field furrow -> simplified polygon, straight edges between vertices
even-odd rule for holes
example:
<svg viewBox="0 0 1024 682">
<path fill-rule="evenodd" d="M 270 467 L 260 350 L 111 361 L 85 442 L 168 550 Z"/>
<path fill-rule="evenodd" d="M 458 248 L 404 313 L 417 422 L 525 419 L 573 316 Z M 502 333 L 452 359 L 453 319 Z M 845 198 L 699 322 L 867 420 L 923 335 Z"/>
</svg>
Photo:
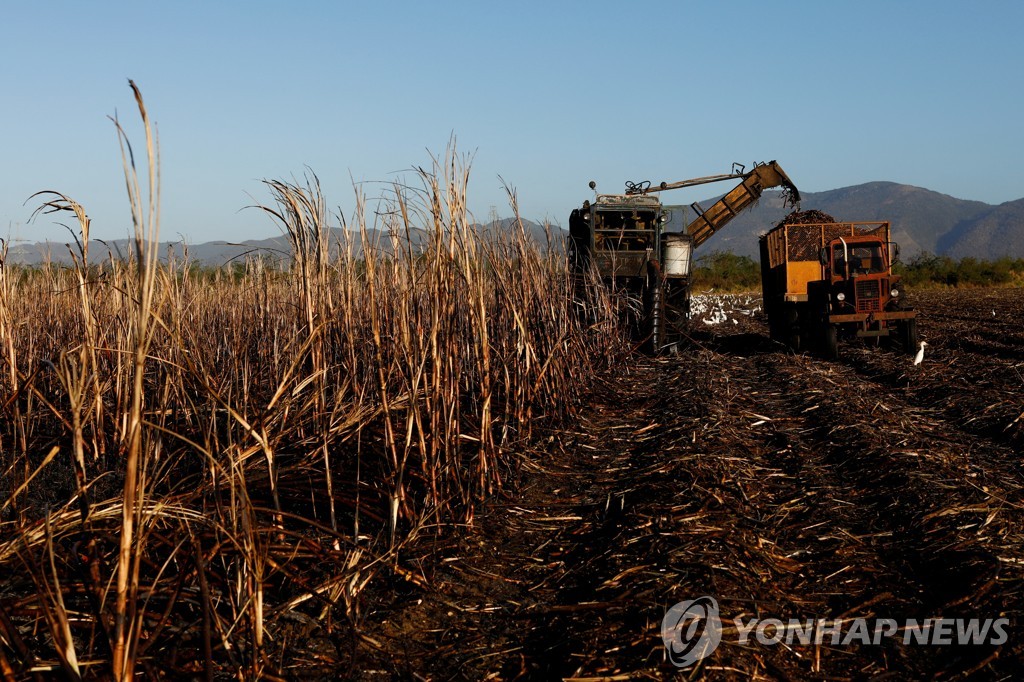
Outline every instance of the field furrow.
<svg viewBox="0 0 1024 682">
<path fill-rule="evenodd" d="M 1017 629 L 1024 606 L 1024 478 L 1017 455 L 1020 430 L 999 427 L 1020 403 L 1011 356 L 975 355 L 945 334 L 943 324 L 926 316 L 947 310 L 942 296 L 923 297 L 928 360 L 915 368 L 905 355 L 882 349 L 847 345 L 836 363 L 791 354 L 769 341 L 758 316 L 734 314 L 738 322 L 702 329 L 678 355 L 643 361 L 610 376 L 575 430 L 556 432 L 517 496 L 487 508 L 476 535 L 484 554 L 469 541 L 410 615 L 384 628 L 439 677 L 523 676 L 610 679 L 625 675 L 668 677 L 676 670 L 665 658 L 658 628 L 665 609 L 678 601 L 711 594 L 726 619 L 893 618 L 1009 618 L 1007 644 L 933 647 L 906 643 L 898 636 L 874 645 L 741 646 L 728 627 L 719 650 L 686 676 L 710 679 L 859 679 L 881 674 L 903 679 L 936 676 L 1004 677 L 1015 669 L 1023 648 Z M 454 631 L 473 633 L 473 646 L 440 649 L 438 643 Z M 423 625 L 441 620 L 452 625 L 445 631 Z M 399 654 L 390 662 L 421 669 Z"/>
</svg>

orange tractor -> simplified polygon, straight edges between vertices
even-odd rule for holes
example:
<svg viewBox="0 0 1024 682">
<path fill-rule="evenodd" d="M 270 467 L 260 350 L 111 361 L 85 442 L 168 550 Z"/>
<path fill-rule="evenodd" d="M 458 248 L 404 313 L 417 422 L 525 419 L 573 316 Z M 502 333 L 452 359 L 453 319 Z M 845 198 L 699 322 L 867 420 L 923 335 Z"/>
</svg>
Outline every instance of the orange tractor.
<svg viewBox="0 0 1024 682">
<path fill-rule="evenodd" d="M 896 339 L 907 352 L 914 352 L 918 345 L 916 313 L 907 303 L 905 290 L 899 276 L 892 274 L 892 264 L 898 257 L 898 246 L 890 240 L 890 224 L 886 222 L 781 224 L 759 239 L 764 309 L 768 319 L 771 337 L 788 345 L 795 351 L 812 350 L 829 359 L 838 358 L 838 343 L 841 338 Z"/>
</svg>

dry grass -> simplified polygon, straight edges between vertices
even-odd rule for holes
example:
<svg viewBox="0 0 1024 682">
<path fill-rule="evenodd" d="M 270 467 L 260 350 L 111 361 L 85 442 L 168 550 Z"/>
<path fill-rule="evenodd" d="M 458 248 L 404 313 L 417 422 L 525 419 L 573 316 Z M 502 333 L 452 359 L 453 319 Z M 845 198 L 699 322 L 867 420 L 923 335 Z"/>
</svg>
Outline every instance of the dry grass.
<svg viewBox="0 0 1024 682">
<path fill-rule="evenodd" d="M 375 578 L 421 583 L 426 579 L 402 551 L 413 543 L 471 522 L 480 502 L 517 475 L 522 449 L 536 426 L 572 416 L 593 376 L 622 350 L 611 305 L 595 287 L 576 297 L 562 257 L 531 242 L 518 223 L 509 233 L 481 237 L 466 207 L 468 165 L 452 150 L 419 172 L 416 187 L 396 186 L 370 205 L 360 194 L 348 223 L 329 211 L 315 175 L 301 182 L 268 181 L 265 211 L 287 232 L 293 249 L 289 266 L 277 269 L 258 259 L 247 264 L 243 277 L 192 278 L 188 262 L 158 263 L 159 169 L 157 144 L 140 94 L 132 83 L 146 138 L 147 161 L 142 192 L 127 134 L 117 123 L 136 238 L 130 261 L 89 262 L 89 220 L 81 205 L 60 193 L 44 193 L 40 212 L 70 213 L 78 223 L 73 267 L 27 270 L 0 265 L 0 571 L 9 577 L 0 588 L 0 673 L 10 678 L 58 668 L 68 676 L 131 678 L 138 670 L 211 677 L 224 673 L 246 677 L 286 675 L 288 642 L 297 629 L 358 637 L 362 590 Z"/>
</svg>

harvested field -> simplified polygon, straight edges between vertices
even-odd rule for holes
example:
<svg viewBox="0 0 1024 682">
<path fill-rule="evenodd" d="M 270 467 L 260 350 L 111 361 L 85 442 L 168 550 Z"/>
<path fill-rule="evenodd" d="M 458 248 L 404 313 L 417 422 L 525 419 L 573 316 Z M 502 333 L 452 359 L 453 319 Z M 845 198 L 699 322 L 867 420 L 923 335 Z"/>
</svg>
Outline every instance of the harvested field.
<svg viewBox="0 0 1024 682">
<path fill-rule="evenodd" d="M 680 674 L 667 660 L 660 636 L 660 619 L 671 604 L 702 595 L 715 595 L 726 623 L 722 644 L 713 655 L 682 673 L 688 679 L 1012 679 L 1021 666 L 1024 550 L 1024 483 L 1019 458 L 1023 435 L 1024 301 L 1019 290 L 924 291 L 915 298 L 928 355 L 919 367 L 902 354 L 858 345 L 844 345 L 838 363 L 793 355 L 769 341 L 761 314 L 743 314 L 761 305 L 758 297 L 701 298 L 692 346 L 675 356 L 638 362 L 609 373 L 577 427 L 553 432 L 530 458 L 519 489 L 493 499 L 464 538 L 420 549 L 426 588 L 377 589 L 367 598 L 363 638 L 345 658 L 368 679 L 421 675 L 423 679 L 663 679 Z M 903 642 L 902 632 L 875 645 L 760 645 L 753 639 L 740 646 L 730 619 L 765 619 L 1008 619 L 1006 643 L 935 646 Z"/>
<path fill-rule="evenodd" d="M 145 154 L 135 153 L 115 116 L 134 231 L 129 259 L 90 257 L 91 222 L 84 205 L 57 191 L 37 193 L 35 217 L 70 218 L 72 266 L 21 267 L 8 261 L 8 243 L 0 239 L 0 679 L 80 678 L 263 679 L 339 675 L 364 635 L 365 613 L 377 603 L 367 589 L 398 595 L 411 588 L 429 589 L 430 563 L 418 555 L 470 528 L 481 504 L 522 475 L 524 447 L 572 416 L 612 359 L 626 354 L 614 303 L 604 288 L 577 286 L 558 250 L 532 240 L 518 220 L 491 235 L 475 228 L 465 203 L 469 163 L 452 148 L 416 171 L 418 185 L 397 183 L 369 203 L 358 190 L 348 218 L 332 212 L 312 171 L 301 182 L 264 181 L 270 199 L 256 207 L 278 225 L 290 246 L 284 262 L 254 257 L 226 268 L 198 269 L 186 256 L 159 261 L 159 153 L 140 90 L 130 81 L 146 139 Z"/>
</svg>

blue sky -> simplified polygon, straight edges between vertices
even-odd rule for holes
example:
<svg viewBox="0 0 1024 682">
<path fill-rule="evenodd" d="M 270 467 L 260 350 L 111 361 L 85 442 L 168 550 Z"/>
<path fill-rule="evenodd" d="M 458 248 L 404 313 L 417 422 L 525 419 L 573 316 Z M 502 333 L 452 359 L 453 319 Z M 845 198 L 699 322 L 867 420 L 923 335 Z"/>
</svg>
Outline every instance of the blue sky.
<svg viewBox="0 0 1024 682">
<path fill-rule="evenodd" d="M 4 2 L 0 34 L 0 237 L 67 239 L 49 218 L 27 223 L 34 203 L 23 204 L 36 190 L 58 189 L 86 205 L 97 238 L 125 237 L 130 220 L 114 130 L 107 116 L 118 112 L 138 147 L 143 143 L 126 78 L 138 82 L 159 128 L 163 165 L 163 239 L 259 239 L 278 233 L 266 217 L 243 206 L 269 199 L 259 180 L 300 176 L 307 166 L 320 176 L 329 204 L 350 215 L 354 205 L 353 179 L 372 197 L 404 169 L 429 163 L 454 133 L 460 150 L 474 155 L 469 202 L 478 219 L 509 212 L 498 175 L 516 188 L 523 216 L 565 224 L 568 211 L 590 196 L 589 179 L 605 192 L 620 191 L 625 180 L 670 181 L 728 171 L 731 163 L 777 159 L 803 191 L 821 191 L 880 179 L 912 184 L 963 198 L 998 203 L 1023 197 L 1024 111 L 1024 3 L 1018 2 L 506 2 L 180 2 Z M 714 192 L 707 188 L 672 194 L 672 201 L 689 203 Z"/>
</svg>

